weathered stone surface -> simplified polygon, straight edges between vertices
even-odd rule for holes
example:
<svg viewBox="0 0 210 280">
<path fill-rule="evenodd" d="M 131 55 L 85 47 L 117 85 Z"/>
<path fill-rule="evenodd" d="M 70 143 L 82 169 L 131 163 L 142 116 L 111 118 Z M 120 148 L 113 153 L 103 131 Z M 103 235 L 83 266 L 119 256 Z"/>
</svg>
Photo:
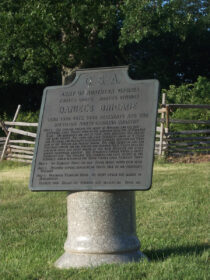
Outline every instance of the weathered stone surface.
<svg viewBox="0 0 210 280">
<path fill-rule="evenodd" d="M 138 250 L 139 251 L 116 254 L 84 254 L 70 253 L 66 252 L 56 261 L 55 265 L 57 268 L 64 269 L 72 268 L 89 267 L 100 266 L 98 265 L 106 264 L 121 263 L 136 262 L 140 261 L 143 257 L 144 259 L 146 257 Z"/>
<path fill-rule="evenodd" d="M 146 190 L 150 188 L 152 179 L 153 153 L 156 128 L 156 121 L 159 84 L 157 80 L 131 80 L 127 73 L 127 67 L 115 67 L 113 68 L 106 68 L 78 70 L 74 81 L 68 85 L 46 88 L 43 97 L 42 106 L 30 181 L 30 188 L 34 191 L 45 191 L 50 190 L 54 191 L 69 190 L 75 191 L 84 190 Z"/>
<path fill-rule="evenodd" d="M 60 268 L 64 268 L 88 266 L 96 266 L 105 263 L 121 263 L 135 261 L 139 261 L 143 256 L 139 249 L 140 249 L 140 243 L 136 235 L 135 204 L 135 193 L 132 191 L 109 191 L 103 192 L 94 191 L 92 192 L 72 192 L 67 196 L 68 234 L 64 247 L 65 253 L 56 261 L 55 266 Z"/>
</svg>

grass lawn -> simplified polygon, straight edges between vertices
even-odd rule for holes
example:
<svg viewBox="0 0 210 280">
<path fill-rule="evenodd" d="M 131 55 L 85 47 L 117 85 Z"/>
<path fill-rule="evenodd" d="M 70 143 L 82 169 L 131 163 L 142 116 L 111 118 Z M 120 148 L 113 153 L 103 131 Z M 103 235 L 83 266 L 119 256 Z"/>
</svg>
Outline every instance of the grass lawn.
<svg viewBox="0 0 210 280">
<path fill-rule="evenodd" d="M 67 232 L 65 192 L 45 192 L 33 193 L 29 191 L 28 186 L 30 167 L 12 163 L 2 162 L 0 166 L 0 280 L 34 279 L 46 280 L 81 279 L 112 279 L 117 280 L 140 279 L 159 280 L 178 279 L 182 280 L 187 279 L 191 280 L 210 279 L 209 234 L 209 224 L 210 220 L 209 209 L 210 175 L 210 163 L 185 164 L 181 163 L 170 164 L 166 163 L 155 163 L 152 190 L 145 192 L 136 192 L 137 233 L 141 243 L 141 251 L 148 256 L 149 260 L 145 260 L 141 262 L 121 265 L 104 265 L 96 268 L 61 270 L 54 268 L 53 264 L 64 252 L 63 247 Z"/>
</svg>

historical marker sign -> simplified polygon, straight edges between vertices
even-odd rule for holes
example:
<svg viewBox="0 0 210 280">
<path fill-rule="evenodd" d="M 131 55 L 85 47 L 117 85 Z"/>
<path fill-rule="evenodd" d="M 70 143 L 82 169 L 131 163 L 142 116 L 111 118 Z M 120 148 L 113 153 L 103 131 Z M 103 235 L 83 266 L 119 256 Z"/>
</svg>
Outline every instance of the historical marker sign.
<svg viewBox="0 0 210 280">
<path fill-rule="evenodd" d="M 75 80 L 67 86 L 48 87 L 44 90 L 35 150 L 32 167 L 30 183 L 30 189 L 34 191 L 89 190 L 146 190 L 150 188 L 151 184 L 155 135 L 159 84 L 157 80 L 131 80 L 128 76 L 126 67 L 118 67 L 114 68 L 104 68 L 81 70 L 77 71 Z"/>
</svg>

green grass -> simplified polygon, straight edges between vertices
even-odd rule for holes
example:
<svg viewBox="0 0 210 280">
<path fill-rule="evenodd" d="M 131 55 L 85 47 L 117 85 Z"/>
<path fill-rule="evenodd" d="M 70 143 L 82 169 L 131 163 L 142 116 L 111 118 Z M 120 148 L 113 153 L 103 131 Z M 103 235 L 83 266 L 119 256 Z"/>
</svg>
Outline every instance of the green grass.
<svg viewBox="0 0 210 280">
<path fill-rule="evenodd" d="M 63 270 L 56 269 L 53 264 L 64 252 L 63 247 L 67 232 L 65 192 L 47 192 L 31 193 L 28 188 L 28 182 L 30 167 L 28 166 L 10 163 L 0 163 L 0 279 L 27 279 L 40 280 L 79 279 L 89 280 L 102 279 L 127 280 L 132 279 L 166 280 L 170 279 L 191 280 L 210 279 L 209 260 L 209 209 L 210 163 L 190 164 L 169 164 L 161 162 L 155 164 L 152 189 L 148 192 L 136 192 L 137 233 L 141 243 L 141 250 L 150 258 L 141 262 L 121 265 L 105 265 L 94 268 L 90 268 Z"/>
</svg>

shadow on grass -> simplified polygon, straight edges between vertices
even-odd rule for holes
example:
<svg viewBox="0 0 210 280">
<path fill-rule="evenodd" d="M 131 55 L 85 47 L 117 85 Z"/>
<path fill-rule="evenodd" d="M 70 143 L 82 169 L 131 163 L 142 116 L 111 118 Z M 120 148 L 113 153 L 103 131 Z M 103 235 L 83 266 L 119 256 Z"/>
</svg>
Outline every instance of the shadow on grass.
<svg viewBox="0 0 210 280">
<path fill-rule="evenodd" d="M 149 261 L 162 261 L 169 257 L 173 256 L 190 255 L 200 255 L 206 250 L 210 249 L 210 246 L 206 244 L 200 244 L 202 245 L 188 246 L 172 247 L 168 247 L 164 249 L 154 250 L 145 250 L 143 253 L 148 257 Z"/>
</svg>

